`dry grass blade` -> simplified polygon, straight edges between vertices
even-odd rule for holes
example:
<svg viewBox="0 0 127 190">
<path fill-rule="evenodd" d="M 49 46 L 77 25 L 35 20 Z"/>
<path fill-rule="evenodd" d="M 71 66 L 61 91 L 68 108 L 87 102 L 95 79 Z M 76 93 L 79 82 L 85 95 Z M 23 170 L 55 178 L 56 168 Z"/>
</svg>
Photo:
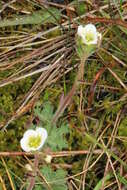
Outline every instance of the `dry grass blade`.
<svg viewBox="0 0 127 190">
<path fill-rule="evenodd" d="M 86 0 L 72 1 L 55 0 L 51 1 L 39 0 L 6 0 L 6 2 L 2 0 L 0 3 L 0 11 L 1 15 L 0 26 L 0 126 L 1 130 L 0 136 L 1 143 L 0 150 L 1 163 L 0 172 L 0 180 L 1 188 L 5 189 L 25 189 L 29 190 L 36 189 L 60 190 L 111 189 L 125 189 L 127 182 L 126 178 L 127 162 L 126 152 L 127 146 L 127 131 L 126 127 L 127 123 L 127 108 L 126 104 L 127 100 L 127 52 L 126 54 L 127 46 L 127 15 L 126 11 L 127 5 L 127 1 L 94 1 Z M 85 54 L 83 58 L 80 57 L 80 46 L 77 29 L 79 25 L 86 25 L 92 22 L 102 36 L 101 41 L 96 52 L 89 55 L 89 57 Z M 22 152 L 20 141 L 25 131 L 31 129 L 36 130 L 37 127 L 42 127 L 46 129 L 48 134 L 44 145 L 35 159 L 36 152 Z M 85 44 L 86 51 L 88 46 Z M 65 113 L 60 117 L 63 112 Z"/>
<path fill-rule="evenodd" d="M 56 68 L 57 65 L 58 63 L 59 65 L 62 58 L 63 60 L 64 55 L 63 55 L 54 63 L 55 64 L 51 66 L 48 71 L 40 76 L 42 78 L 39 78 L 28 94 L 25 99 L 23 103 L 20 107 L 16 112 L 12 118 L 7 122 L 3 129 L 4 131 L 10 123 L 11 122 L 22 114 L 29 110 L 31 105 L 32 107 L 33 105 L 33 104 L 42 91 L 46 88 L 45 87 L 49 85 L 50 81 L 54 78 L 54 74 L 56 75 L 54 70 L 55 68 L 57 69 L 56 70 L 60 68 L 60 67 Z M 42 82 L 44 82 L 43 86 L 40 91 L 39 85 L 40 86 Z M 27 106 L 26 104 L 30 98 L 32 98 L 30 102 L 29 102 Z M 58 70 L 57 73 L 58 75 Z M 46 81 L 44 80 L 47 79 Z M 53 70 L 53 74 L 52 72 Z M 33 95 L 33 99 L 32 97 Z"/>
<path fill-rule="evenodd" d="M 105 70 L 107 68 L 104 68 L 100 69 L 96 75 L 94 80 L 90 88 L 90 94 L 88 98 L 88 108 L 90 108 L 92 104 L 93 99 L 96 86 L 97 83 L 99 79 Z"/>
<path fill-rule="evenodd" d="M 11 188 L 13 189 L 11 190 L 15 190 L 15 188 L 13 182 L 11 178 L 11 176 L 9 172 L 6 164 L 3 158 L 1 157 L 2 162 L 4 166 L 9 180 Z"/>
<path fill-rule="evenodd" d="M 4 179 L 3 181 L 2 177 L 0 173 L 0 180 L 2 187 L 3 190 L 7 190 L 5 184 Z"/>
<path fill-rule="evenodd" d="M 125 90 L 126 91 L 127 91 L 127 87 L 122 81 L 116 74 L 117 73 L 114 73 L 109 67 L 108 69 L 110 72 L 116 79 Z"/>
</svg>

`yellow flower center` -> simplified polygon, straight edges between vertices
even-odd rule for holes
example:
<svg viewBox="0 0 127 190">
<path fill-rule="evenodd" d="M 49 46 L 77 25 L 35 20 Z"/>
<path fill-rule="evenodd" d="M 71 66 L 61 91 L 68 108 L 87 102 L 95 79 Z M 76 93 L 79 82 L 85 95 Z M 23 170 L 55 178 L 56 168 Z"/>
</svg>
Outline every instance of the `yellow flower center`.
<svg viewBox="0 0 127 190">
<path fill-rule="evenodd" d="M 28 146 L 29 144 L 29 147 L 33 148 L 31 147 L 36 148 L 40 145 L 41 141 L 41 137 L 38 135 L 39 136 L 34 137 L 36 136 L 31 136 L 29 139 Z"/>
<path fill-rule="evenodd" d="M 86 38 L 87 42 L 93 41 L 94 40 L 94 36 L 93 33 L 90 32 L 86 34 Z"/>
</svg>

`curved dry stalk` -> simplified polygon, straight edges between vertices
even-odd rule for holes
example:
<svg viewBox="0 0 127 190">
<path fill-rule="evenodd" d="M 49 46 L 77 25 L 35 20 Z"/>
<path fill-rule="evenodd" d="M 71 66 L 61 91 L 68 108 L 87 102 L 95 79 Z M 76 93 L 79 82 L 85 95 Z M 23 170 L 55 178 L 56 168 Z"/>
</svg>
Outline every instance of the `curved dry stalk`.
<svg viewBox="0 0 127 190">
<path fill-rule="evenodd" d="M 2 187 L 3 190 L 7 190 L 5 184 L 5 183 L 0 173 L 0 180 Z"/>
<path fill-rule="evenodd" d="M 107 151 L 106 153 L 108 158 L 107 163 L 105 169 L 104 177 L 105 177 L 108 171 L 109 164 L 109 162 L 112 169 L 114 175 L 116 179 L 116 182 L 118 186 L 119 190 L 121 190 L 121 188 L 118 178 L 116 174 L 116 171 L 115 170 L 112 162 L 109 154 L 108 153 Z M 104 190 L 104 180 L 103 180 L 101 189 Z M 107 148 L 107 146 L 105 146 L 104 142 L 101 140 L 102 143 L 105 148 Z"/>
<path fill-rule="evenodd" d="M 70 156 L 83 155 L 89 154 L 91 152 L 88 150 L 74 150 L 72 151 L 67 151 L 51 152 L 51 151 L 47 153 L 45 152 L 38 152 L 38 155 L 42 157 L 45 157 L 47 154 L 52 156 L 52 158 L 66 157 Z M 31 151 L 30 153 L 26 152 L 0 152 L 0 156 L 3 157 L 9 157 L 24 156 L 31 157 L 35 155 L 34 151 L 33 154 Z M 100 149 L 95 149 L 94 151 L 93 149 L 93 154 L 101 154 L 102 152 L 102 150 Z"/>
<path fill-rule="evenodd" d="M 11 185 L 12 190 L 15 190 L 14 184 L 12 180 L 11 176 L 9 172 L 6 164 L 3 158 L 1 157 L 2 162 L 5 168 L 8 178 L 8 179 L 10 183 L 10 187 Z"/>
<path fill-rule="evenodd" d="M 115 142 L 115 138 L 117 133 L 118 127 L 121 120 L 121 114 L 122 112 L 121 109 L 117 115 L 113 130 L 111 135 L 106 146 L 105 146 L 103 142 L 103 145 L 107 148 L 108 147 L 111 142 L 111 149 L 112 151 Z M 117 178 L 117 176 L 114 169 L 112 162 L 110 158 L 110 155 L 107 153 L 108 158 L 107 161 L 105 168 L 104 177 L 106 176 L 109 169 L 109 162 L 111 166 L 115 177 L 119 188 L 119 190 L 121 189 L 120 186 L 119 182 Z M 104 180 L 102 183 L 102 190 L 104 190 Z"/>
<path fill-rule="evenodd" d="M 53 123 L 57 123 L 56 122 L 60 116 L 64 111 L 70 103 L 72 98 L 74 95 L 76 91 L 79 86 L 79 81 L 83 79 L 84 72 L 84 68 L 85 62 L 88 57 L 88 56 L 86 53 L 81 59 L 81 60 L 78 71 L 77 76 L 71 90 L 69 91 L 65 98 L 63 98 L 63 99 L 59 105 L 57 110 L 52 120 Z"/>
</svg>

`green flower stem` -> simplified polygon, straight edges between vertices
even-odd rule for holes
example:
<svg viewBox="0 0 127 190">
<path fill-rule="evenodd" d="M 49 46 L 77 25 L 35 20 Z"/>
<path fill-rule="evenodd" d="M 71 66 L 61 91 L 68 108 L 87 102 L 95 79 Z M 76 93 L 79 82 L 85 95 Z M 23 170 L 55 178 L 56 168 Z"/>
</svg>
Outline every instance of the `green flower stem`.
<svg viewBox="0 0 127 190">
<path fill-rule="evenodd" d="M 71 101 L 72 97 L 72 95 L 73 97 L 75 93 L 79 86 L 79 81 L 83 79 L 84 73 L 84 67 L 86 60 L 88 57 L 88 56 L 89 55 L 85 54 L 81 57 L 81 61 L 79 67 L 79 68 L 76 79 L 72 87 L 72 88 L 65 97 L 61 104 L 59 106 L 53 118 L 52 122 L 55 123 L 56 123 L 56 122 L 60 116 L 64 111 Z"/>
<path fill-rule="evenodd" d="M 78 87 L 79 85 L 79 81 L 83 80 L 84 73 L 84 69 L 85 63 L 86 61 L 89 56 L 86 54 L 84 54 L 81 58 L 81 62 L 80 63 L 78 72 L 77 77 L 74 84 Z"/>
</svg>

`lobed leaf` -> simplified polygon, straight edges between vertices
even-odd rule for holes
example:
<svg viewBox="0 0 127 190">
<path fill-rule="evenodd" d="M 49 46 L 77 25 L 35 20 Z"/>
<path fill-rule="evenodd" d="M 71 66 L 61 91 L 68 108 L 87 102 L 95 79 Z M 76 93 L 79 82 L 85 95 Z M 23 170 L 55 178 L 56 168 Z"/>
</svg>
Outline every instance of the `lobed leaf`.
<svg viewBox="0 0 127 190">
<path fill-rule="evenodd" d="M 49 184 L 51 186 L 52 190 L 67 190 L 67 187 L 65 178 L 67 174 L 67 172 L 62 169 L 58 169 L 55 171 L 54 172 L 50 166 L 44 166 L 41 170 L 42 175 L 44 176 L 46 180 Z M 45 188 L 43 189 L 45 190 Z"/>
</svg>

